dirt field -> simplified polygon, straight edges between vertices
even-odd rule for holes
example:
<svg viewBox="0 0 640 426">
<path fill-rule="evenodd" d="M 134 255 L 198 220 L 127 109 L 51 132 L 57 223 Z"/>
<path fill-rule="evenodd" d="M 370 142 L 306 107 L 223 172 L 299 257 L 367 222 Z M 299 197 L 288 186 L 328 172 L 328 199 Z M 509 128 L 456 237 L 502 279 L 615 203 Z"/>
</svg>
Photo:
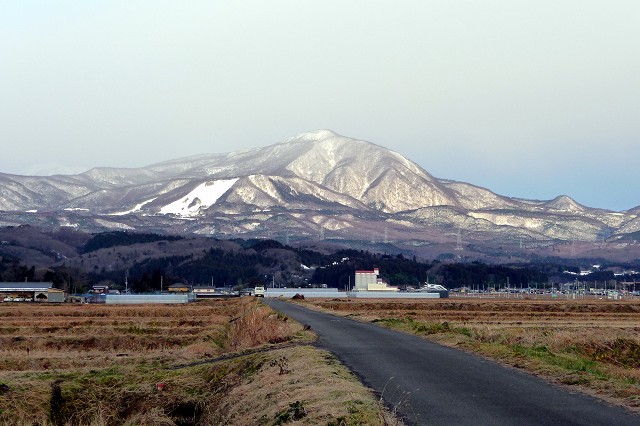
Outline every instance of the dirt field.
<svg viewBox="0 0 640 426">
<path fill-rule="evenodd" d="M 184 305 L 57 305 L 0 303 L 0 424 L 58 425 L 77 424 L 100 425 L 133 424 L 137 425 L 280 424 L 287 422 L 294 424 L 387 424 L 394 420 L 382 411 L 379 401 L 330 355 L 309 345 L 314 336 L 300 325 L 275 313 L 252 298 L 217 300 Z"/>
<path fill-rule="evenodd" d="M 487 356 L 516 367 L 526 369 L 545 378 L 640 412 L 640 301 L 577 300 L 476 299 L 459 298 L 425 300 L 321 300 L 303 303 L 334 313 L 418 334 L 450 346 L 455 346 Z"/>
</svg>

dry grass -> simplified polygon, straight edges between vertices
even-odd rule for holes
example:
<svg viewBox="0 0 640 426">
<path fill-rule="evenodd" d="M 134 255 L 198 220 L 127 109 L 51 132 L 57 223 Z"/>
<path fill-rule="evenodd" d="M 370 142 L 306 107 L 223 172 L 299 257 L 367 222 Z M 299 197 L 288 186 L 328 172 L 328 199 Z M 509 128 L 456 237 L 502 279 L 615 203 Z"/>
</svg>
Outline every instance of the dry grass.
<svg viewBox="0 0 640 426">
<path fill-rule="evenodd" d="M 373 395 L 330 356 L 308 345 L 313 336 L 299 324 L 275 313 L 252 298 L 217 300 L 185 305 L 160 305 L 152 306 L 0 304 L 0 424 L 51 425 L 143 425 L 276 424 L 304 410 L 304 416 L 290 424 L 388 424 L 390 417 L 383 418 L 383 411 Z M 279 344 L 297 343 L 296 347 L 278 348 Z M 157 383 L 163 383 L 165 389 L 157 390 Z"/>
<path fill-rule="evenodd" d="M 273 424 L 275 420 L 272 413 L 285 413 L 292 404 L 299 400 L 308 415 L 293 424 L 311 424 L 378 425 L 388 424 L 392 421 L 388 415 L 383 419 L 379 404 L 369 391 L 360 386 L 350 372 L 336 361 L 334 357 L 327 353 L 306 346 L 273 352 L 270 361 L 265 360 L 254 378 L 231 390 L 221 403 L 223 415 L 215 419 L 215 424 L 237 424 L 246 425 Z M 336 415 L 336 406 L 340 407 L 341 415 Z"/>
<path fill-rule="evenodd" d="M 488 356 L 510 365 L 525 369 L 543 377 L 640 412 L 640 301 L 488 299 L 443 299 L 437 300 L 323 300 L 305 302 L 308 306 L 418 334 L 447 345 L 458 347 Z"/>
<path fill-rule="evenodd" d="M 279 315 L 266 306 L 261 304 L 251 303 L 242 303 L 237 317 L 232 320 L 228 344 L 231 349 L 235 350 L 253 347 L 268 343 L 280 343 L 288 341 L 291 337 L 292 327 L 298 332 L 302 331 L 302 327 L 293 322 L 287 322 L 288 318 Z"/>
</svg>

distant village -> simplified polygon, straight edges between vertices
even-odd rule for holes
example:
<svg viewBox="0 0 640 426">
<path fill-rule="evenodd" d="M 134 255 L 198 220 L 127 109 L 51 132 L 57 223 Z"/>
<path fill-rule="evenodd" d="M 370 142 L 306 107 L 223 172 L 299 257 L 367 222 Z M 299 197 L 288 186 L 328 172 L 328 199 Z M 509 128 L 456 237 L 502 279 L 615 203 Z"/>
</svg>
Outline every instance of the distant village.
<svg viewBox="0 0 640 426">
<path fill-rule="evenodd" d="M 448 298 L 450 293 L 465 297 L 552 297 L 583 298 L 590 297 L 616 299 L 640 296 L 640 281 L 614 281 L 612 285 L 605 281 L 583 281 L 579 279 L 589 276 L 600 270 L 600 265 L 593 265 L 589 270 L 565 271 L 565 274 L 576 276 L 575 280 L 549 287 L 510 285 L 508 279 L 506 285 L 496 286 L 467 286 L 450 289 L 438 284 L 425 283 L 417 288 L 406 285 L 404 289 L 390 285 L 381 278 L 379 268 L 355 271 L 352 283 L 342 290 L 322 284 L 309 288 L 276 286 L 274 281 L 271 286 L 248 287 L 239 289 L 209 285 L 190 285 L 182 283 L 173 283 L 157 292 L 134 294 L 127 289 L 123 290 L 100 284 L 95 285 L 85 294 L 70 294 L 54 287 L 53 282 L 0 282 L 0 301 L 5 302 L 131 304 L 150 303 L 181 304 L 209 298 L 224 298 L 248 296 L 294 298 L 410 298 L 414 299 L 431 298 Z M 639 276 L 638 272 L 631 270 L 614 274 L 618 276 Z"/>
</svg>

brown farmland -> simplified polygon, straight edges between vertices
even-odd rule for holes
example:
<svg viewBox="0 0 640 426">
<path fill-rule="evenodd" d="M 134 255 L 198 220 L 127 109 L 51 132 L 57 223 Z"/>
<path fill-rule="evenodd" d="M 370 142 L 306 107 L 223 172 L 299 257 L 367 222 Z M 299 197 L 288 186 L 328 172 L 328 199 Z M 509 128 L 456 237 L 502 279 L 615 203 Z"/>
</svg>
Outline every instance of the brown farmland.
<svg viewBox="0 0 640 426">
<path fill-rule="evenodd" d="M 302 423 L 349 424 L 355 419 L 365 419 L 366 423 L 381 424 L 393 419 L 384 414 L 378 400 L 329 354 L 308 345 L 314 337 L 299 324 L 275 313 L 252 298 L 216 300 L 182 305 L 60 305 L 0 303 L 0 424 L 58 425 L 77 424 L 99 425 L 134 424 L 138 425 L 277 424 L 296 420 Z"/>
<path fill-rule="evenodd" d="M 528 370 L 549 380 L 593 395 L 640 412 L 640 300 L 623 301 L 603 300 L 557 300 L 451 298 L 426 300 L 320 300 L 302 303 L 335 313 L 421 335 L 444 344 L 475 352 L 509 365 Z"/>
</svg>

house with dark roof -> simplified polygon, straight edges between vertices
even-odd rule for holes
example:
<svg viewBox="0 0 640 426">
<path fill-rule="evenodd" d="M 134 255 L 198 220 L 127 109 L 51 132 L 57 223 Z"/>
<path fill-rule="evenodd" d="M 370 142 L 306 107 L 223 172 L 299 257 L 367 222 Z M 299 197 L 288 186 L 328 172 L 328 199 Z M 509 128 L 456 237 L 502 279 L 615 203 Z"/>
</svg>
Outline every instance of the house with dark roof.
<svg viewBox="0 0 640 426">
<path fill-rule="evenodd" d="M 173 293 L 186 293 L 190 291 L 191 290 L 190 286 L 185 284 L 179 283 L 174 283 L 176 284 L 172 284 L 167 287 L 168 292 Z"/>
</svg>

